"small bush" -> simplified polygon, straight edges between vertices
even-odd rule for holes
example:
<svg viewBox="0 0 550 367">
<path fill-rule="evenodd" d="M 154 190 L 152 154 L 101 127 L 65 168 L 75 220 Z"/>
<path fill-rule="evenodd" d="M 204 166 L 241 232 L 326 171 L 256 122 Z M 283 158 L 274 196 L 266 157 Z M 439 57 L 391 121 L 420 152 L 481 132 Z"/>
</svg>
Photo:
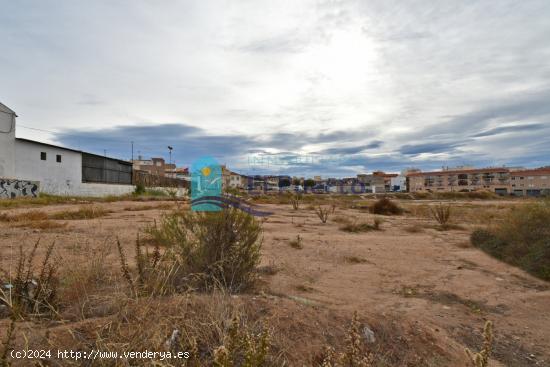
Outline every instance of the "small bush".
<svg viewBox="0 0 550 367">
<path fill-rule="evenodd" d="M 432 216 L 439 224 L 442 228 L 446 228 L 448 226 L 451 216 L 451 206 L 449 205 L 444 205 L 441 203 L 433 207 L 430 207 L 430 212 Z"/>
<path fill-rule="evenodd" d="M 289 245 L 294 248 L 297 249 L 302 249 L 303 247 L 303 240 L 301 236 L 297 234 L 296 238 L 289 241 Z"/>
<path fill-rule="evenodd" d="M 329 217 L 330 211 L 331 209 L 327 207 L 326 208 L 319 205 L 315 210 L 315 212 L 323 224 L 325 224 L 327 221 Z"/>
<path fill-rule="evenodd" d="M 487 230 L 479 229 L 473 232 L 470 238 L 472 244 L 493 256 L 499 259 L 521 268 L 534 275 L 546 280 L 550 280 L 550 202 L 546 201 L 523 205 L 514 209 L 503 220 L 494 227 Z"/>
<path fill-rule="evenodd" d="M 260 224 L 254 217 L 237 209 L 225 209 L 218 212 L 175 212 L 164 216 L 160 225 L 148 229 L 147 232 L 161 245 L 166 246 L 166 252 L 157 272 L 165 272 L 170 275 L 170 280 L 176 289 L 186 286 L 193 286 L 205 290 L 221 287 L 231 292 L 241 291 L 249 287 L 254 283 L 256 274 L 255 269 L 259 262 L 262 241 Z"/>
<path fill-rule="evenodd" d="M 370 209 L 371 213 L 375 214 L 386 215 L 401 215 L 404 211 L 403 209 L 389 199 L 384 197 L 374 203 Z"/>
</svg>

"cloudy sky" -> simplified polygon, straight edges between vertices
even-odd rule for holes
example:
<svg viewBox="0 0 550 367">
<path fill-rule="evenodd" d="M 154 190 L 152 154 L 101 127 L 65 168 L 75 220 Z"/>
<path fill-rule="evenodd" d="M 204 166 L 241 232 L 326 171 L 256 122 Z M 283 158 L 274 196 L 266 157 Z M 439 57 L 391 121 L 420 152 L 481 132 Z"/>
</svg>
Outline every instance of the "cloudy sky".
<svg viewBox="0 0 550 367">
<path fill-rule="evenodd" d="M 199 156 L 210 155 L 245 173 L 268 171 L 279 173 L 341 176 L 380 169 L 394 172 L 412 166 L 428 169 L 458 165 L 520 165 L 533 167 L 550 164 L 550 1 L 504 1 L 392 1 L 386 0 L 280 1 L 140 1 L 132 0 L 100 1 L 0 1 L 0 100 L 18 113 L 18 136 L 129 159 L 133 140 L 135 155 L 168 157 L 167 145 L 174 146 L 174 158 L 179 165 L 188 165 Z"/>
</svg>

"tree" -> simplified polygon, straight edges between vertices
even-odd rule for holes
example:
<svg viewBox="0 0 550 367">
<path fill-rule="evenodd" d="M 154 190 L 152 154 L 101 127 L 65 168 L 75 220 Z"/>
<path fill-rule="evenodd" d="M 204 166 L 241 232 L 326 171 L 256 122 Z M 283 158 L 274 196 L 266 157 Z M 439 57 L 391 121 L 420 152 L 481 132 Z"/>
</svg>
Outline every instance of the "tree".
<svg viewBox="0 0 550 367">
<path fill-rule="evenodd" d="M 315 181 L 312 179 L 306 179 L 304 183 L 304 186 L 307 187 L 311 187 L 315 186 Z"/>
</svg>

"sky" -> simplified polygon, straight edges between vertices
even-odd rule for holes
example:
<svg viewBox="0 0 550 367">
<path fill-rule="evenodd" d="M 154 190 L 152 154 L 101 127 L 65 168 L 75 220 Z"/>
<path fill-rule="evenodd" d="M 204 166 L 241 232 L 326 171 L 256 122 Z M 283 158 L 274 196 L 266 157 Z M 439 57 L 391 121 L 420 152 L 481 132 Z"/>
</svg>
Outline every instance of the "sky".
<svg viewBox="0 0 550 367">
<path fill-rule="evenodd" d="M 550 165 L 550 6 L 549 0 L 449 1 L 334 0 L 146 1 L 135 0 L 53 1 L 0 1 L 0 101 L 18 113 L 17 136 L 126 159 L 139 156 L 169 158 L 167 145 L 174 147 L 172 158 L 178 166 L 187 166 L 200 156 L 211 156 L 235 170 L 247 174 L 264 173 L 343 177 L 376 170 L 398 172 L 411 166 L 427 170 L 460 165 L 487 166 L 504 165 L 534 167 Z"/>
</svg>

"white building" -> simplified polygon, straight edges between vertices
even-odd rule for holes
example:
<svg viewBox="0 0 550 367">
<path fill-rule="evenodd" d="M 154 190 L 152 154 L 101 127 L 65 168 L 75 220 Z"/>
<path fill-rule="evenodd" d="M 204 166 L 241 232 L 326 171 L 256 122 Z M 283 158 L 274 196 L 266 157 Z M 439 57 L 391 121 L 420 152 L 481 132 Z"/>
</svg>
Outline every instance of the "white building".
<svg viewBox="0 0 550 367">
<path fill-rule="evenodd" d="M 406 176 L 402 175 L 399 175 L 395 177 L 391 177 L 391 191 L 396 192 L 403 192 L 407 191 L 406 182 Z"/>
<path fill-rule="evenodd" d="M 135 188 L 131 185 L 132 179 L 132 165 L 128 162 L 53 145 L 15 137 L 17 116 L 14 111 L 0 103 L 0 197 L 11 197 L 25 195 L 36 195 L 38 191 L 51 194 L 92 196 L 119 195 L 132 192 Z"/>
</svg>

